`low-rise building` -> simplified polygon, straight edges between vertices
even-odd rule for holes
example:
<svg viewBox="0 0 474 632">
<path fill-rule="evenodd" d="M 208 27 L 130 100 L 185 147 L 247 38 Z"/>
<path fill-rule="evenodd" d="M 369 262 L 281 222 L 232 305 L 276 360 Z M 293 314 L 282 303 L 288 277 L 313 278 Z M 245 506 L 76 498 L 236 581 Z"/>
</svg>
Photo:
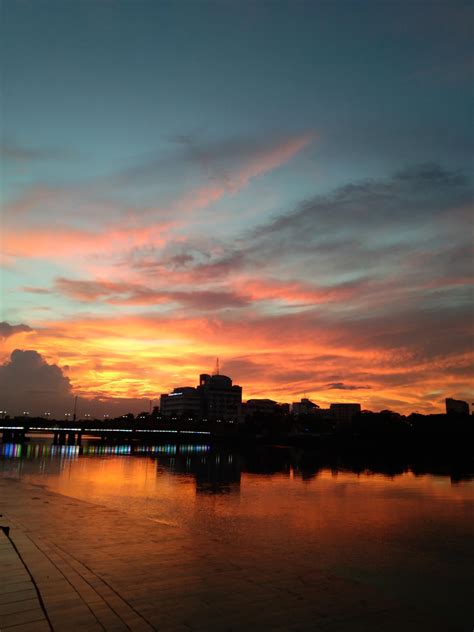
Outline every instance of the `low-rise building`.
<svg viewBox="0 0 474 632">
<path fill-rule="evenodd" d="M 469 404 L 462 400 L 458 400 L 451 398 L 446 398 L 445 403 L 446 401 L 446 414 L 451 415 L 469 415 Z"/>
<path fill-rule="evenodd" d="M 331 403 L 330 406 L 330 411 L 336 424 L 342 424 L 351 422 L 353 417 L 361 411 L 361 405 L 357 403 Z"/>
<path fill-rule="evenodd" d="M 200 418 L 202 415 L 202 407 L 201 396 L 195 387 L 178 387 L 168 394 L 162 394 L 160 400 L 160 411 L 162 417 L 171 418 L 185 417 Z"/>
<path fill-rule="evenodd" d="M 303 398 L 298 402 L 293 402 L 291 408 L 293 415 L 303 415 L 312 414 L 316 413 L 319 408 L 319 406 L 307 398 Z"/>
<path fill-rule="evenodd" d="M 269 399 L 250 399 L 245 403 L 243 408 L 245 415 L 250 416 L 257 414 L 263 414 L 268 415 L 275 414 L 280 411 L 280 405 L 276 401 Z"/>
</svg>

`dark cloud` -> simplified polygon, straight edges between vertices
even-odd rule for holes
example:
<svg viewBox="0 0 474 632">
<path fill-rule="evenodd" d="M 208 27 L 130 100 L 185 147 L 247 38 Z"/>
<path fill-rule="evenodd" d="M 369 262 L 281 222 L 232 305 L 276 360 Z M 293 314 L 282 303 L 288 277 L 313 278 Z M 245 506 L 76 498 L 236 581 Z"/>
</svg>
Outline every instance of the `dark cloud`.
<svg viewBox="0 0 474 632">
<path fill-rule="evenodd" d="M 135 293 L 142 288 L 136 284 L 117 282 L 82 280 L 69 279 L 60 277 L 55 280 L 54 288 L 60 293 L 82 301 L 93 301 Z"/>
<path fill-rule="evenodd" d="M 249 305 L 249 299 L 236 293 L 223 291 L 204 291 L 176 292 L 171 292 L 166 294 L 171 300 L 179 302 L 182 305 L 193 309 L 205 311 L 211 311 L 229 308 L 240 308 Z"/>
<path fill-rule="evenodd" d="M 454 358 L 467 353 L 472 349 L 473 334 L 472 309 L 469 305 L 461 306 L 439 305 L 430 309 L 415 303 L 409 306 L 403 305 L 393 308 L 390 313 L 380 309 L 378 313 L 354 313 L 349 310 L 341 310 L 336 313 L 327 313 L 324 309 L 314 308 L 298 313 L 248 315 L 242 328 L 235 314 L 225 320 L 225 327 L 231 336 L 242 329 L 259 340 L 259 345 L 274 344 L 278 346 L 278 341 L 284 341 L 285 345 L 304 345 L 314 340 L 340 354 L 342 350 L 350 349 L 362 352 L 389 353 L 388 364 L 402 366 L 430 360 Z M 339 373 L 342 359 L 339 354 L 333 361 Z M 326 379 L 325 382 L 338 382 L 342 379 Z M 383 361 L 379 357 L 377 365 Z M 329 363 L 333 356 L 329 354 Z"/>
<path fill-rule="evenodd" d="M 128 257 L 128 263 L 134 268 L 145 274 L 152 276 L 159 274 L 169 275 L 170 272 L 180 272 L 186 275 L 194 282 L 201 282 L 219 280 L 226 277 L 244 266 L 246 254 L 244 250 L 239 249 L 223 244 L 218 253 L 213 253 L 210 247 L 208 252 L 204 247 L 198 247 L 188 242 L 184 248 L 182 244 L 176 244 L 177 252 L 173 254 L 168 251 L 173 249 L 174 244 L 169 245 L 164 253 L 157 250 L 144 253 L 142 249 L 135 249 Z"/>
<path fill-rule="evenodd" d="M 65 295 L 84 302 L 101 301 L 118 305 L 148 305 L 168 303 L 177 303 L 185 307 L 201 311 L 211 311 L 229 308 L 239 308 L 248 305 L 250 299 L 237 293 L 223 290 L 178 290 L 174 291 L 154 289 L 138 284 L 98 281 L 86 281 L 58 278 L 55 283 L 56 290 Z"/>
<path fill-rule="evenodd" d="M 354 230 L 363 237 L 367 237 L 371 232 L 383 230 L 385 232 L 401 227 L 413 227 L 418 224 L 422 224 L 449 209 L 472 201 L 472 188 L 468 179 L 463 173 L 446 170 L 438 165 L 430 163 L 407 168 L 384 180 L 372 180 L 348 184 L 325 196 L 318 196 L 304 203 L 295 211 L 279 216 L 269 223 L 258 228 L 253 235 L 255 239 L 275 238 L 279 241 L 300 239 L 306 234 L 306 239 L 301 241 L 314 243 L 348 233 Z"/>
<path fill-rule="evenodd" d="M 12 414 L 17 414 L 25 410 L 38 414 L 39 410 L 52 405 L 62 407 L 71 400 L 72 396 L 71 386 L 68 378 L 64 376 L 61 368 L 56 365 L 51 365 L 44 361 L 40 354 L 33 350 L 21 350 L 17 349 L 12 352 L 10 361 L 0 367 L 0 389 L 4 408 Z"/>
<path fill-rule="evenodd" d="M 369 386 L 361 386 L 345 384 L 342 382 L 336 382 L 334 383 L 326 384 L 324 388 L 326 388 L 330 390 L 347 390 L 351 391 L 356 390 L 364 390 L 371 389 L 371 387 Z"/>
<path fill-rule="evenodd" d="M 470 306 L 459 307 L 444 306 L 440 305 L 431 309 L 415 305 L 411 308 L 407 307 L 389 315 L 383 314 L 355 319 L 347 319 L 344 325 L 353 338 L 353 347 L 361 349 L 396 349 L 410 354 L 412 360 L 423 360 L 454 356 L 468 352 L 472 347 L 473 335 L 472 310 Z M 339 337 L 341 344 L 347 344 L 347 335 L 339 335 L 334 339 L 335 343 Z"/>
<path fill-rule="evenodd" d="M 245 356 L 240 356 L 231 359 L 227 359 L 222 365 L 221 370 L 222 373 L 232 376 L 235 382 L 239 383 L 243 381 L 248 382 L 257 379 L 261 379 L 269 370 L 269 366 L 264 364 L 263 362 L 257 362 L 252 358 Z"/>
<path fill-rule="evenodd" d="M 140 158 L 135 159 L 135 163 L 115 176 L 114 181 L 120 184 L 127 184 L 139 182 L 156 184 L 160 180 L 164 181 L 171 176 L 179 174 L 181 179 L 190 180 L 192 176 L 197 174 L 206 177 L 209 182 L 217 181 L 225 183 L 232 189 L 233 185 L 234 172 L 250 162 L 255 163 L 264 160 L 271 153 L 299 139 L 311 138 L 311 134 L 295 135 L 276 133 L 272 135 L 267 133 L 264 137 L 240 137 L 230 138 L 217 142 L 211 142 L 190 134 L 174 137 L 172 146 L 167 150 L 149 154 Z"/>
<path fill-rule="evenodd" d="M 434 277 L 467 276 L 472 272 L 472 250 L 467 233 L 471 221 L 468 209 L 474 196 L 471 181 L 463 172 L 447 170 L 434 162 L 405 168 L 384 179 L 362 181 L 345 185 L 326 195 L 317 195 L 292 210 L 264 223 L 260 227 L 236 236 L 231 242 L 221 243 L 218 249 L 200 244 L 198 248 L 192 242 L 176 244 L 177 253 L 141 253 L 138 249 L 129 257 L 129 264 L 136 269 L 151 275 L 179 271 L 186 272 L 186 281 L 200 283 L 226 278 L 240 272 L 249 273 L 259 270 L 259 276 L 278 270 L 283 276 L 290 268 L 293 275 L 303 279 L 313 276 L 321 284 L 347 281 L 355 277 L 377 276 L 385 283 L 388 274 L 392 284 L 396 275 L 402 288 L 417 286 L 420 282 L 433 281 Z M 420 265 L 421 256 L 425 257 L 424 265 Z"/>
<path fill-rule="evenodd" d="M 184 253 L 177 254 L 172 256 L 164 263 L 169 266 L 173 268 L 184 268 L 188 266 L 196 260 L 192 254 L 183 252 Z"/>
<path fill-rule="evenodd" d="M 29 326 L 24 324 L 12 325 L 7 322 L 3 321 L 0 324 L 0 338 L 7 338 L 17 333 L 24 332 L 29 332 L 33 330 Z"/>
<path fill-rule="evenodd" d="M 209 280 L 216 279 L 227 276 L 232 273 L 237 271 L 243 264 L 245 260 L 245 256 L 244 252 L 230 250 L 223 255 L 212 259 L 207 263 L 202 263 L 194 267 L 193 274 L 197 281 L 202 280 Z"/>
<path fill-rule="evenodd" d="M 75 396 L 69 379 L 64 374 L 66 366 L 62 368 L 54 364 L 49 364 L 36 350 L 22 350 L 16 349 L 12 353 L 9 361 L 0 366 L 0 391 L 2 395 L 2 407 L 11 416 L 20 415 L 27 410 L 31 416 L 41 416 L 46 412 L 51 412 L 52 416 L 61 420 L 66 412 L 71 413 L 74 409 L 74 400 Z M 148 409 L 148 400 L 133 398 L 112 398 L 107 395 L 96 394 L 96 397 L 79 397 L 77 411 L 79 418 L 86 412 L 94 416 L 101 417 L 106 413 L 111 417 L 130 411 L 135 413 Z"/>
</svg>

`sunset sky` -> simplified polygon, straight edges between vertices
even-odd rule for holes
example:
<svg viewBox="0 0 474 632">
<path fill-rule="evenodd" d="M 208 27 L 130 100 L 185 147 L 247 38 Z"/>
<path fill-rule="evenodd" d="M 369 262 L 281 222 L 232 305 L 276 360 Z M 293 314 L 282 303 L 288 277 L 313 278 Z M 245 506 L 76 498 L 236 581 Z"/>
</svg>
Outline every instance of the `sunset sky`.
<svg viewBox="0 0 474 632">
<path fill-rule="evenodd" d="M 474 401 L 472 361 L 473 45 L 474 20 L 471 2 L 318 2 L 85 0 L 80 2 L 11 0 L 2 4 L 2 211 L 0 405 L 14 414 L 30 408 L 33 415 L 47 409 L 59 414 L 79 395 L 83 411 L 137 412 L 175 386 L 196 385 L 200 372 L 211 372 L 218 356 L 222 371 L 244 387 L 244 398 L 265 397 L 291 402 L 307 396 L 320 405 L 353 400 L 372 410 L 442 412 L 446 396 Z"/>
</svg>

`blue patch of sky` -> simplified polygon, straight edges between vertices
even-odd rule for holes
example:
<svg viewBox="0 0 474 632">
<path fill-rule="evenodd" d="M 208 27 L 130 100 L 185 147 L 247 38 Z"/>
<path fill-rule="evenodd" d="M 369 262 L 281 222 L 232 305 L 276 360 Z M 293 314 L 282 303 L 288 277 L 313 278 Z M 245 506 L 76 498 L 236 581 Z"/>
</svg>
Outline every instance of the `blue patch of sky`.
<svg viewBox="0 0 474 632">
<path fill-rule="evenodd" d="M 244 3 L 158 3 L 150 2 L 78 3 L 46 2 L 38 3 L 10 3 L 5 9 L 4 57 L 10 59 L 3 78 L 5 89 L 4 126 L 14 139 L 26 146 L 68 148 L 79 158 L 71 163 L 63 161 L 52 169 L 37 166 L 37 178 L 50 183 L 87 180 L 121 169 L 132 156 L 160 148 L 164 138 L 196 132 L 210 139 L 264 132 L 321 129 L 327 182 L 335 184 L 389 168 L 395 163 L 428 158 L 455 160 L 457 149 L 443 131 L 449 118 L 451 137 L 461 139 L 469 134 L 470 112 L 464 87 L 432 79 L 444 64 L 461 64 L 467 46 L 457 33 L 444 29 L 421 8 L 410 3 L 273 3 L 251 6 Z M 380 135 L 385 138 L 386 149 L 367 147 L 367 128 L 375 142 Z M 440 139 L 424 141 L 432 129 L 440 129 Z"/>
</svg>

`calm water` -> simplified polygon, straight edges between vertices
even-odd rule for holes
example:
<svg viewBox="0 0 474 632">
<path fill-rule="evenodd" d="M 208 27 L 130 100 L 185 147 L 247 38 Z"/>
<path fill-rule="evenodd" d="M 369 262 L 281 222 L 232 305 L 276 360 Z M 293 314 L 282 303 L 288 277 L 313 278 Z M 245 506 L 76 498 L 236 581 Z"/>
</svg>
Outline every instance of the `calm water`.
<svg viewBox="0 0 474 632">
<path fill-rule="evenodd" d="M 177 525 L 191 532 L 198 532 L 259 556 L 277 556 L 294 566 L 311 556 L 319 567 L 359 581 L 381 584 L 394 593 L 412 594 L 452 610 L 453 620 L 465 623 L 470 604 L 469 586 L 474 558 L 474 482 L 462 468 L 456 471 L 442 463 L 410 465 L 392 458 L 382 466 L 375 457 L 329 458 L 300 450 L 285 448 L 263 448 L 240 452 L 212 448 L 207 445 L 159 445 L 132 449 L 126 446 L 104 447 L 96 444 L 84 445 L 80 453 L 77 447 L 54 447 L 47 442 L 22 446 L 0 445 L 0 475 L 46 486 L 53 491 L 138 515 L 144 519 Z"/>
</svg>

